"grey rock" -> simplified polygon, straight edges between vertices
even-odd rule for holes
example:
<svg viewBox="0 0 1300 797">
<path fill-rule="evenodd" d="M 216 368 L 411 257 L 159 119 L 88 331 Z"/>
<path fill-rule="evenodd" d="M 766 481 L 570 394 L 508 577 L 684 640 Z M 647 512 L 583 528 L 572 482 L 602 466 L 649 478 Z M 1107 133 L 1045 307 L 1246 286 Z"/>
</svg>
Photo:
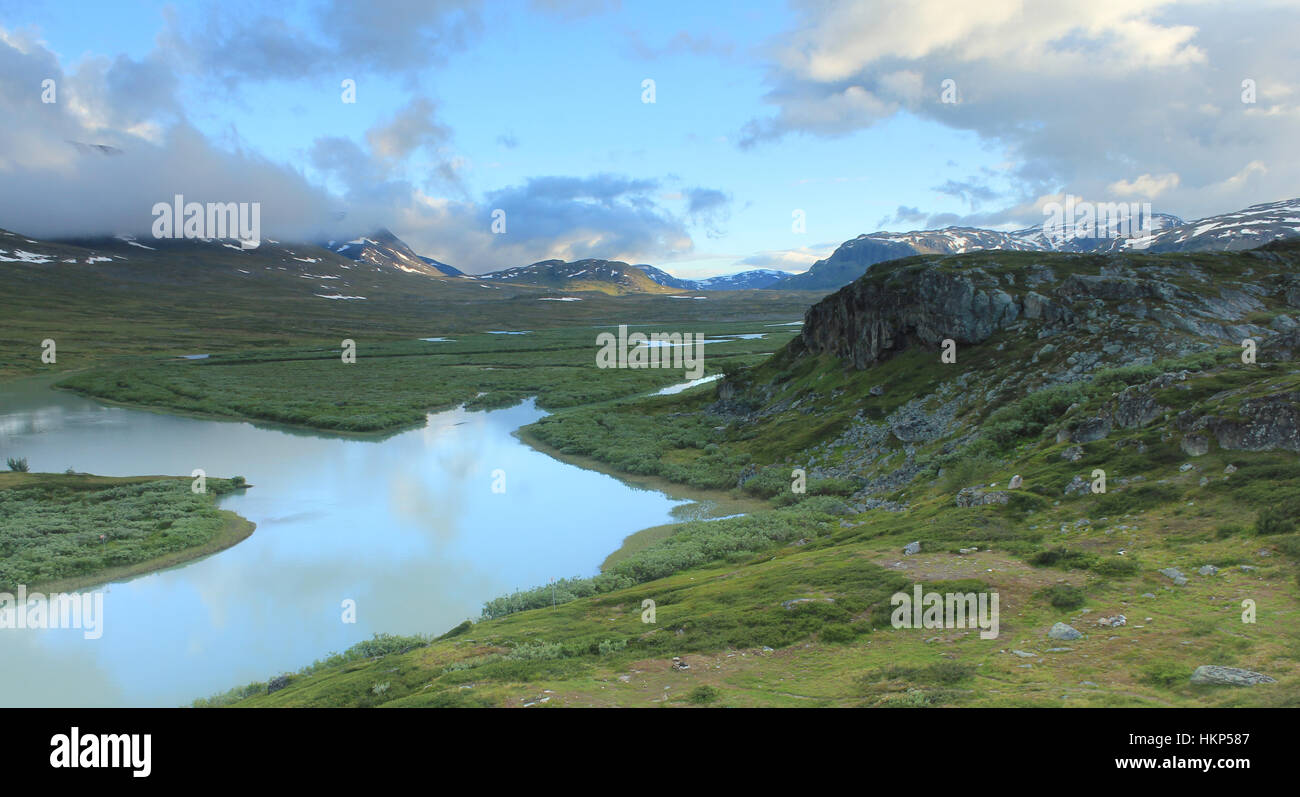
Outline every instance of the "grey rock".
<svg viewBox="0 0 1300 797">
<path fill-rule="evenodd" d="M 1056 622 L 1048 632 L 1048 636 L 1053 639 L 1064 640 L 1072 640 L 1081 638 L 1084 635 L 1076 629 L 1062 622 Z"/>
<path fill-rule="evenodd" d="M 1191 456 L 1202 456 L 1208 453 L 1209 449 L 1209 440 L 1206 436 L 1199 434 L 1189 434 L 1184 436 L 1181 442 L 1181 448 L 1183 452 Z"/>
<path fill-rule="evenodd" d="M 982 488 L 968 487 L 959 491 L 955 498 L 955 502 L 957 506 L 966 508 L 991 504 L 1007 504 L 1010 498 L 1009 492 L 1003 491 L 997 491 L 985 492 Z"/>
<path fill-rule="evenodd" d="M 1198 569 L 1198 574 L 1204 576 L 1212 576 L 1218 574 L 1218 568 L 1212 565 L 1207 564 Z"/>
<path fill-rule="evenodd" d="M 921 543 L 917 540 L 906 545 L 903 550 L 903 553 L 907 555 L 913 555 L 919 553 L 921 549 Z"/>
<path fill-rule="evenodd" d="M 1197 667 L 1190 679 L 1191 683 L 1240 686 L 1251 686 L 1260 684 L 1277 682 L 1274 678 L 1260 673 L 1243 669 L 1213 665 L 1202 665 Z"/>
<path fill-rule="evenodd" d="M 1084 479 L 1082 476 L 1076 475 L 1066 487 L 1063 493 L 1068 496 L 1083 495 L 1090 493 L 1091 488 L 1090 482 Z"/>
<path fill-rule="evenodd" d="M 1170 567 L 1170 568 L 1161 569 L 1159 572 L 1172 580 L 1177 586 L 1185 586 L 1188 582 L 1186 576 L 1177 568 Z"/>
</svg>

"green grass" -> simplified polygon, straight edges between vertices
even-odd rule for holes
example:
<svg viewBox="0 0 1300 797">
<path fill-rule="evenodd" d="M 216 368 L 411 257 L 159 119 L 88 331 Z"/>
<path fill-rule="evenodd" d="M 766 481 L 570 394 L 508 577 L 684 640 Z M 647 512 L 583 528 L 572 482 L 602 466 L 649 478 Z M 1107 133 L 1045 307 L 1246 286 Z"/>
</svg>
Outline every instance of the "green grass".
<svg viewBox="0 0 1300 797">
<path fill-rule="evenodd" d="M 640 395 L 687 379 L 681 369 L 603 369 L 596 366 L 596 337 L 603 327 L 537 331 L 524 335 L 466 334 L 447 342 L 358 340 L 356 363 L 343 362 L 337 345 L 237 352 L 197 361 L 161 361 L 77 373 L 59 383 L 60 387 L 103 400 L 219 417 L 251 419 L 339 432 L 382 433 L 422 424 L 428 411 L 464 405 L 472 409 L 500 408 L 534 397 L 546 409 L 599 404 L 619 398 Z M 706 373 L 757 361 L 794 335 L 788 328 L 761 328 L 769 337 L 703 345 Z M 756 324 L 696 324 L 691 330 L 714 336 L 737 331 L 754 331 Z"/>
<path fill-rule="evenodd" d="M 192 493 L 192 480 L 183 478 L 145 477 L 116 478 L 65 474 L 0 473 L 0 591 L 11 591 L 21 584 L 33 589 L 54 587 L 68 589 L 102 579 L 122 577 L 168 566 L 232 545 L 252 532 L 252 524 L 216 507 L 216 498 L 237 489 L 235 480 L 207 478 L 206 493 Z"/>
</svg>

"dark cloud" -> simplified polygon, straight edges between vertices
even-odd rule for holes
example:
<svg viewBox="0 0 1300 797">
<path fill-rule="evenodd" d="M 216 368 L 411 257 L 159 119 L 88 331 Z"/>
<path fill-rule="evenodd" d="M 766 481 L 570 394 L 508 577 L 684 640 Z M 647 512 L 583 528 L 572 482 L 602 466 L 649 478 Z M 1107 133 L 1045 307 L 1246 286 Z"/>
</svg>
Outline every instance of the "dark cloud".
<svg viewBox="0 0 1300 797">
<path fill-rule="evenodd" d="M 683 191 L 687 201 L 687 214 L 693 224 L 704 226 L 708 237 L 716 238 L 722 235 L 721 227 L 729 218 L 730 195 L 716 189 L 697 187 Z"/>
<path fill-rule="evenodd" d="M 508 235 L 496 236 L 501 244 L 509 247 L 530 246 L 550 257 L 573 259 L 592 257 L 641 261 L 650 258 L 662 258 L 690 251 L 693 244 L 682 222 L 656 204 L 650 194 L 658 187 L 658 181 L 600 174 L 585 178 L 555 176 L 532 178 L 523 185 L 487 193 L 480 222 L 485 230 L 490 226 L 492 209 L 505 210 Z"/>
<path fill-rule="evenodd" d="M 164 59 L 87 59 L 74 74 L 65 73 L 54 54 L 34 39 L 0 30 L 0 173 L 0 226 L 45 238 L 125 233 L 147 238 L 153 221 L 152 206 L 182 193 L 189 202 L 260 202 L 263 235 L 284 240 L 319 240 L 389 227 L 420 251 L 474 273 L 549 258 L 603 257 L 640 262 L 659 260 L 693 250 L 686 219 L 657 204 L 660 181 L 604 173 L 588 177 L 544 176 L 491 192 L 480 202 L 463 187 L 464 163 L 451 152 L 452 133 L 431 101 L 419 95 L 357 140 L 335 136 L 318 136 L 306 150 L 310 167 L 323 184 L 314 183 L 298 169 L 269 160 L 239 145 L 218 147 L 184 119 L 175 97 L 175 77 Z M 719 211 L 719 193 L 697 188 L 692 194 L 695 215 Z M 508 212 L 506 235 L 491 233 L 491 211 L 498 207 Z M 42 79 L 56 80 L 58 102 L 49 105 L 40 101 Z M 412 181 L 411 172 L 427 170 L 423 184 Z M 442 189 L 456 187 L 450 199 Z"/>
<path fill-rule="evenodd" d="M 998 193 L 981 182 L 974 179 L 959 181 L 949 179 L 941 185 L 933 187 L 934 191 L 958 198 L 965 202 L 973 209 L 977 209 L 982 203 L 995 200 L 999 197 Z"/>
<path fill-rule="evenodd" d="M 293 27 L 274 14 L 262 12 L 262 4 L 224 5 L 208 10 L 201 21 L 184 17 L 170 7 L 165 14 L 166 26 L 159 38 L 159 47 L 185 69 L 232 84 L 242 80 L 302 80 L 337 74 L 342 70 L 411 76 L 428 66 L 438 64 L 465 47 L 482 29 L 481 0 L 330 0 L 315 11 L 312 28 Z"/>
</svg>

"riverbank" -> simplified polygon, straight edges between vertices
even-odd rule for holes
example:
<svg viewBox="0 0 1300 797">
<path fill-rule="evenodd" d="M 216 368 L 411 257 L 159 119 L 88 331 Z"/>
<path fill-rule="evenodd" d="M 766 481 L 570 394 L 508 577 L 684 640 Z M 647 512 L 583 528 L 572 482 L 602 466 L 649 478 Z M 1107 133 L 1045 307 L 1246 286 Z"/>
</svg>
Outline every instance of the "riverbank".
<svg viewBox="0 0 1300 797">
<path fill-rule="evenodd" d="M 111 568 L 91 576 L 57 580 L 29 586 L 29 592 L 41 592 L 46 593 L 80 591 L 145 575 L 161 572 L 186 565 L 233 547 L 251 536 L 256 529 L 256 524 L 236 513 L 226 510 L 217 510 L 223 518 L 222 528 L 212 540 L 205 544 L 135 564 Z"/>
<path fill-rule="evenodd" d="M 531 430 L 531 424 L 515 431 L 513 435 L 530 447 L 554 459 L 577 467 L 611 476 L 634 488 L 660 492 L 675 500 L 685 500 L 693 503 L 675 509 L 673 513 L 678 522 L 648 527 L 626 537 L 619 548 L 609 554 L 601 565 L 602 572 L 632 554 L 645 549 L 671 536 L 680 524 L 692 520 L 728 517 L 771 508 L 771 504 L 764 499 L 751 496 L 738 496 L 728 491 L 689 487 L 660 477 L 628 474 L 589 456 L 565 453 L 539 439 Z"/>
<path fill-rule="evenodd" d="M 242 488 L 235 480 L 208 479 L 206 493 L 194 494 L 189 478 L 162 476 L 109 477 L 84 474 L 0 472 L 0 542 L 8 553 L 0 567 L 0 582 L 9 587 L 24 584 L 30 592 L 63 592 L 80 590 L 180 566 L 229 548 L 248 538 L 257 526 L 234 512 L 216 508 L 216 498 Z M 167 520 L 157 518 L 158 507 L 168 508 Z"/>
</svg>

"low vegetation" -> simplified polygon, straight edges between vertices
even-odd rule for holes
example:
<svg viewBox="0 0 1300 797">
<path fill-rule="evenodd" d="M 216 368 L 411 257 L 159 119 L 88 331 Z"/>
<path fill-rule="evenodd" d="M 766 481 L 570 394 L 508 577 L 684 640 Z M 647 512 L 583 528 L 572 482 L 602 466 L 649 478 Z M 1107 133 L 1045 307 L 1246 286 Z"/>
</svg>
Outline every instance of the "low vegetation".
<svg viewBox="0 0 1300 797">
<path fill-rule="evenodd" d="M 138 573 L 214 551 L 245 538 L 252 526 L 232 513 L 218 510 L 215 499 L 238 488 L 234 480 L 211 478 L 206 483 L 207 493 L 192 493 L 190 479 L 149 477 L 115 478 L 84 475 L 13 473 L 0 475 L 0 592 L 11 592 L 20 584 L 32 590 L 53 585 L 65 588 L 92 583 L 97 579 Z"/>
</svg>

